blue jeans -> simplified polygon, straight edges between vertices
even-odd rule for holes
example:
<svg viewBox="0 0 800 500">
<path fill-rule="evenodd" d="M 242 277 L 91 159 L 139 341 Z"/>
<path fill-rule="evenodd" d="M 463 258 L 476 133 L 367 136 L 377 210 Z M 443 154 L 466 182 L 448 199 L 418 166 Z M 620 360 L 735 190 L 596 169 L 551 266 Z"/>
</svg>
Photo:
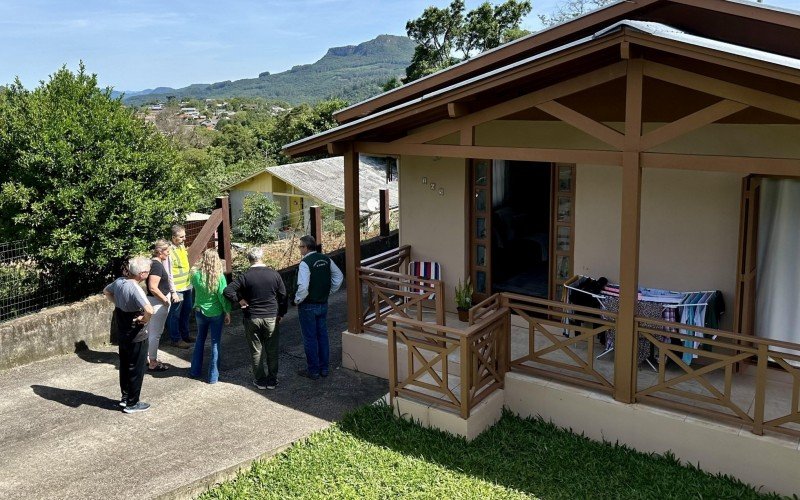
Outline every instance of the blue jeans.
<svg viewBox="0 0 800 500">
<path fill-rule="evenodd" d="M 178 295 L 182 297 L 182 301 L 176 303 L 172 303 L 167 318 L 167 327 L 169 334 L 171 340 L 175 342 L 182 340 L 186 340 L 190 337 L 189 332 L 189 320 L 193 307 L 193 290 L 190 289 L 182 292 L 177 292 Z"/>
<path fill-rule="evenodd" d="M 201 376 L 204 353 L 204 344 L 210 329 L 211 354 L 208 378 L 208 382 L 212 384 L 217 382 L 219 377 L 219 371 L 218 367 L 220 346 L 223 325 L 224 313 L 214 317 L 207 317 L 202 312 L 196 311 L 196 318 L 198 331 L 192 358 L 190 372 L 191 377 L 198 378 Z"/>
<path fill-rule="evenodd" d="M 307 360 L 308 371 L 309 375 L 327 375 L 329 371 L 329 343 L 327 325 L 327 317 L 328 303 L 308 303 L 302 302 L 298 307 L 298 315 L 304 343 L 304 347 Z"/>
</svg>

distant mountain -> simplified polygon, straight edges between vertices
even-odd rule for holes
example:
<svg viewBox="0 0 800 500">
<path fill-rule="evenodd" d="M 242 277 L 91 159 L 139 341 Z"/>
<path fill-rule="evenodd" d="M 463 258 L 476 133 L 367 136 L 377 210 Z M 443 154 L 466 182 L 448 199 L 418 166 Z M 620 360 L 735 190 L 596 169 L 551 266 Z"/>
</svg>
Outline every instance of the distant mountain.
<svg viewBox="0 0 800 500">
<path fill-rule="evenodd" d="M 124 103 L 134 106 L 157 100 L 165 100 L 170 95 L 180 98 L 200 98 L 260 97 L 286 101 L 292 104 L 311 103 L 333 97 L 340 97 L 351 102 L 356 102 L 380 93 L 382 85 L 392 77 L 399 77 L 404 75 L 413 55 L 415 43 L 405 36 L 381 35 L 376 38 L 358 45 L 332 48 L 318 61 L 312 64 L 295 66 L 287 71 L 274 74 L 263 72 L 256 78 L 219 82 L 211 84 L 194 84 L 181 89 L 160 88 L 136 92 L 125 92 Z"/>
<path fill-rule="evenodd" d="M 113 98 L 117 98 L 123 95 L 127 98 L 131 98 L 136 96 L 140 96 L 154 94 L 168 94 L 173 92 L 176 90 L 169 87 L 159 87 L 154 89 L 147 89 L 140 91 L 112 91 L 111 96 Z"/>
</svg>

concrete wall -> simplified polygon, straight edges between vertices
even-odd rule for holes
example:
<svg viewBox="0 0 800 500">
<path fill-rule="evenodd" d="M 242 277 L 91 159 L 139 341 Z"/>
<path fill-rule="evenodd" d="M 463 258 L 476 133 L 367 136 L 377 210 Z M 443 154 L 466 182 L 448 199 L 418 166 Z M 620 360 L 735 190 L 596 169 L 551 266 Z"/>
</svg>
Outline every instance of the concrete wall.
<svg viewBox="0 0 800 500">
<path fill-rule="evenodd" d="M 91 297 L 79 302 L 46 310 L 21 318 L 5 322 L 0 324 L 0 370 L 48 358 L 53 356 L 67 354 L 76 352 L 76 346 L 83 348 L 105 344 L 110 341 L 110 321 L 114 306 L 101 295 Z"/>
<path fill-rule="evenodd" d="M 412 257 L 416 260 L 436 261 L 441 264 L 443 277 L 446 285 L 445 302 L 447 310 L 455 311 L 453 288 L 459 279 L 464 279 L 467 255 L 465 242 L 467 221 L 465 213 L 466 173 L 466 160 L 457 159 L 405 156 L 400 159 L 400 245 L 408 244 L 412 246 Z M 445 191 L 443 197 L 437 193 L 440 187 Z M 430 190 L 431 182 L 436 184 L 436 190 Z M 421 183 L 424 176 L 428 184 Z"/>
</svg>

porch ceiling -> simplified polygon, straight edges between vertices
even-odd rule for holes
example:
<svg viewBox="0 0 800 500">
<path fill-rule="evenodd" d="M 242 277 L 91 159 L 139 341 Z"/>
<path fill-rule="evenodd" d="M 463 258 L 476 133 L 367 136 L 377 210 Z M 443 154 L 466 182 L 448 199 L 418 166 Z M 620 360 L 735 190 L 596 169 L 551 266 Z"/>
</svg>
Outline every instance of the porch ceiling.
<svg viewBox="0 0 800 500">
<path fill-rule="evenodd" d="M 448 105 L 458 104 L 462 112 L 473 113 L 538 90 L 558 85 L 570 79 L 622 61 L 623 55 L 655 62 L 800 102 L 800 69 L 786 66 L 795 60 L 766 62 L 748 57 L 748 48 L 736 53 L 662 37 L 623 26 L 618 31 L 602 34 L 555 50 L 550 54 L 517 63 L 463 83 L 285 146 L 285 151 L 292 156 L 321 150 L 331 143 L 352 141 L 367 142 L 388 142 L 402 137 L 411 131 L 449 118 Z M 717 102 L 720 98 L 681 86 L 647 78 L 644 89 L 642 117 L 644 122 L 670 122 Z M 621 78 L 560 98 L 559 102 L 598 122 L 624 122 L 625 80 Z M 720 123 L 797 123 L 797 120 L 754 108 L 750 108 L 723 118 Z M 522 110 L 506 115 L 501 119 L 555 119 L 541 111 Z"/>
</svg>

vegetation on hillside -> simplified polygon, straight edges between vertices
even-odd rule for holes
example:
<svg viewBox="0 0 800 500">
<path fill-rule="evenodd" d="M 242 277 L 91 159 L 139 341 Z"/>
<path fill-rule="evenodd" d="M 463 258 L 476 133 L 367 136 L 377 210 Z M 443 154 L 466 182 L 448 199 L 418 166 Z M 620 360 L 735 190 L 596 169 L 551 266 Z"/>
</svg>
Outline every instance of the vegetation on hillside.
<svg viewBox="0 0 800 500">
<path fill-rule="evenodd" d="M 311 104 L 332 98 L 337 98 L 355 102 L 369 98 L 381 92 L 383 83 L 389 79 L 403 74 L 405 68 L 411 60 L 415 44 L 405 36 L 381 35 L 374 39 L 355 46 L 331 48 L 320 60 L 312 64 L 296 66 L 287 71 L 273 74 L 264 72 L 257 78 L 220 82 L 212 84 L 197 84 L 165 93 L 154 93 L 133 96 L 125 99 L 126 104 L 135 106 L 160 100 L 166 101 L 168 97 L 204 99 L 208 98 L 255 97 L 282 100 L 294 105 L 305 103 Z"/>
</svg>

